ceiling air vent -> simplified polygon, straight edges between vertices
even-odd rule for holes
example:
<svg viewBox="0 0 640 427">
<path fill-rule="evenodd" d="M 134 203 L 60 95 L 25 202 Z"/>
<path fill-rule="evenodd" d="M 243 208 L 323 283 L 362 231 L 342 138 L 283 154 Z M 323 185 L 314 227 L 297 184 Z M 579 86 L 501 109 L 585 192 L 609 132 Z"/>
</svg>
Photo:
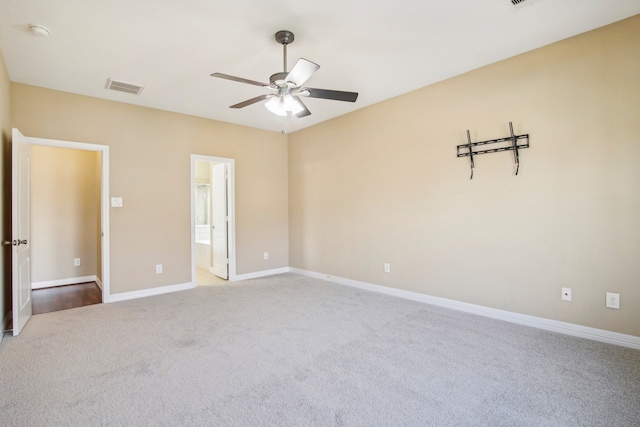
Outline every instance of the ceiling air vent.
<svg viewBox="0 0 640 427">
<path fill-rule="evenodd" d="M 509 0 L 512 5 L 517 8 L 527 5 L 528 5 L 535 2 L 535 0 Z"/>
<path fill-rule="evenodd" d="M 140 95 L 140 94 L 144 88 L 143 86 L 136 85 L 119 81 L 112 79 L 107 79 L 106 89 L 123 92 L 136 95 Z"/>
</svg>

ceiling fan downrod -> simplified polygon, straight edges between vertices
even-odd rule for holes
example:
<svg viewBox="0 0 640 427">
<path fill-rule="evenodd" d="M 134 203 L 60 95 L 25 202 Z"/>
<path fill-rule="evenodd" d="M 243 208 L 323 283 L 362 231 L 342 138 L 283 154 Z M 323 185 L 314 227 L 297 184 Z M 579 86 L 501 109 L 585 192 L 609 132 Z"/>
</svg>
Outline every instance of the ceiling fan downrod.
<svg viewBox="0 0 640 427">
<path fill-rule="evenodd" d="M 280 30 L 275 35 L 275 40 L 279 43 L 283 45 L 283 72 L 287 74 L 287 45 L 294 42 L 294 35 L 292 32 L 285 30 Z"/>
</svg>

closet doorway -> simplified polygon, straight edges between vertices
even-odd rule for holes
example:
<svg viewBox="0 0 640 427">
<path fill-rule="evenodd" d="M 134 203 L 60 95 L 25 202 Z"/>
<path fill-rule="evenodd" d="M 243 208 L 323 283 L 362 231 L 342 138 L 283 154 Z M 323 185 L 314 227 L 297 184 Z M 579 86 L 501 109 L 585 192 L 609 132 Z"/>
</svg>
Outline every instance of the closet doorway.
<svg viewBox="0 0 640 427">
<path fill-rule="evenodd" d="M 110 287 L 109 276 L 109 215 L 107 202 L 109 177 L 109 146 L 30 137 L 26 137 L 17 129 L 13 129 L 12 138 L 12 297 L 13 336 L 18 335 L 32 313 L 32 288 L 47 288 L 90 280 L 95 281 L 101 288 L 101 301 L 109 302 Z M 88 154 L 89 163 L 83 165 L 85 178 L 73 177 L 69 182 L 64 175 L 72 172 L 65 166 L 58 165 L 52 168 L 46 161 L 53 148 L 67 149 L 72 154 Z M 71 191 L 71 196 L 63 194 L 71 187 L 75 188 L 78 179 L 89 179 L 94 190 L 86 193 Z M 82 216 L 91 227 L 92 240 L 82 244 L 87 229 L 79 229 L 73 225 Z M 88 213 L 84 207 L 69 210 L 75 199 L 85 198 L 91 207 Z M 33 153 L 38 158 L 44 160 L 40 167 L 32 168 Z M 51 186 L 54 179 L 45 172 L 54 169 L 60 180 Z M 90 267 L 91 274 L 80 272 L 84 257 L 86 267 Z M 44 189 L 32 186 L 39 180 L 44 183 Z M 57 207 L 48 202 L 65 201 Z M 61 223 L 70 219 L 71 229 Z M 32 217 L 40 214 L 44 214 L 34 222 Z M 82 247 L 87 248 L 87 244 L 92 247 L 84 253 Z M 58 254 L 63 257 L 52 261 Z M 53 224 L 50 218 L 56 218 Z M 38 227 L 39 219 L 43 220 Z M 33 176 L 37 173 L 43 176 Z"/>
<path fill-rule="evenodd" d="M 73 308 L 102 302 L 101 277 L 101 152 L 32 144 L 31 149 L 31 212 L 32 260 L 31 265 L 33 314 L 37 314 Z"/>
</svg>

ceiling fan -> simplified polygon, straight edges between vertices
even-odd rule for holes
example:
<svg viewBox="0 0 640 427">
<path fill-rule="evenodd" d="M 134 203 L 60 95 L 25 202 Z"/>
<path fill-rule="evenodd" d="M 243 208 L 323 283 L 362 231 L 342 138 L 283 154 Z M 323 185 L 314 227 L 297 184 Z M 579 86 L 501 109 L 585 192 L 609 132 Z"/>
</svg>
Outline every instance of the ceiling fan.
<svg viewBox="0 0 640 427">
<path fill-rule="evenodd" d="M 299 118 L 307 116 L 311 114 L 300 98 L 301 96 L 316 98 L 353 102 L 357 99 L 359 93 L 301 87 L 321 66 L 303 58 L 299 59 L 291 70 L 287 73 L 287 45 L 294 41 L 294 33 L 284 30 L 275 33 L 275 40 L 283 46 L 283 55 L 284 71 L 273 74 L 270 78 L 269 84 L 220 73 L 214 73 L 210 76 L 258 86 L 269 89 L 272 93 L 265 94 L 228 107 L 238 109 L 266 100 L 265 107 L 270 111 L 281 116 L 293 115 Z"/>
</svg>

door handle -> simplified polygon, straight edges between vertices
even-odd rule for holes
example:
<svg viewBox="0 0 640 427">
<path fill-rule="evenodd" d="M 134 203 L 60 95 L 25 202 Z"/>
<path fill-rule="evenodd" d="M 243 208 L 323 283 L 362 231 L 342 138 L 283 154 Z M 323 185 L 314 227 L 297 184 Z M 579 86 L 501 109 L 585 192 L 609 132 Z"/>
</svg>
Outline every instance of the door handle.
<svg viewBox="0 0 640 427">
<path fill-rule="evenodd" d="M 13 240 L 12 242 L 8 241 L 3 241 L 3 245 L 9 245 L 18 246 L 22 244 L 26 245 L 27 244 L 27 240 Z"/>
</svg>

